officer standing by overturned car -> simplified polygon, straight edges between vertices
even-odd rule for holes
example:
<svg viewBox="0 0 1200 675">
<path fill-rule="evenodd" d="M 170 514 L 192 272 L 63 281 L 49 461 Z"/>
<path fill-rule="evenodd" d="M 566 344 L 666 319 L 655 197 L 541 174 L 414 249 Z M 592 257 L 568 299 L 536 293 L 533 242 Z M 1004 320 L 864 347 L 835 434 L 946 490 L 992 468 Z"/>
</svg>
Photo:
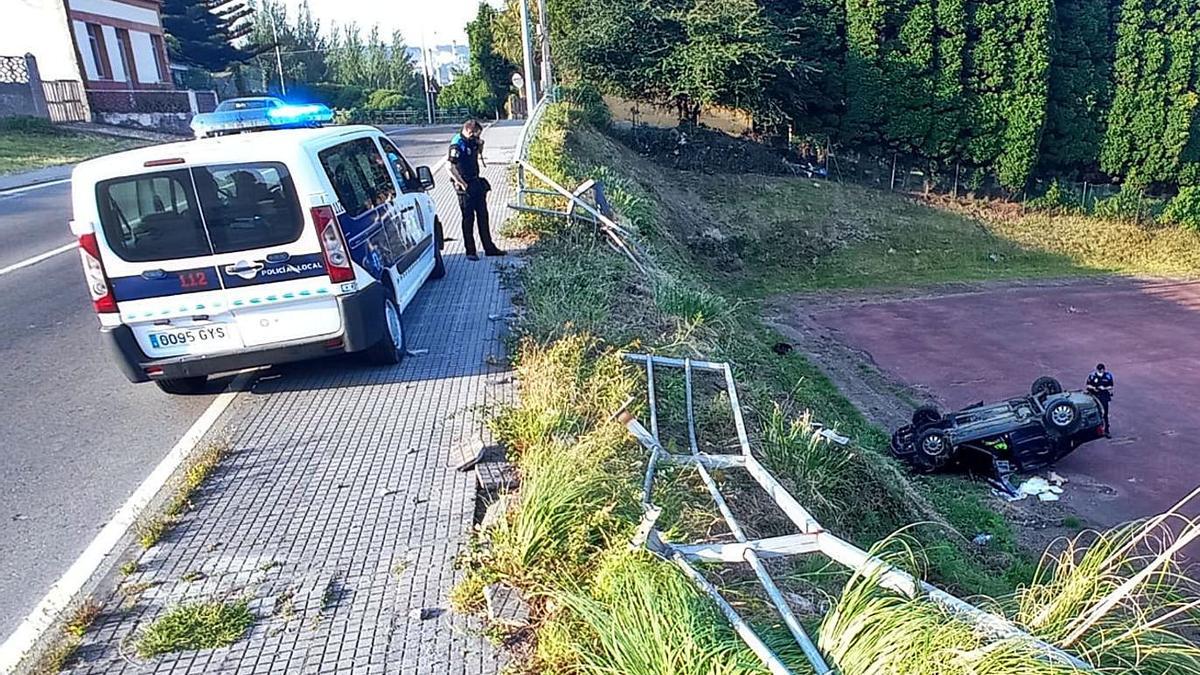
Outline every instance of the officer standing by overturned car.
<svg viewBox="0 0 1200 675">
<path fill-rule="evenodd" d="M 471 119 L 464 124 L 460 133 L 454 135 L 449 148 L 449 168 L 458 196 L 462 217 L 463 241 L 468 259 L 478 261 L 479 257 L 475 250 L 474 227 L 478 222 L 479 235 L 486 256 L 503 256 L 507 254 L 492 242 L 486 194 L 492 189 L 487 180 L 480 175 L 480 166 L 483 151 L 482 126 L 478 121 Z"/>
<path fill-rule="evenodd" d="M 1109 419 L 1109 405 L 1113 394 L 1114 380 L 1112 373 L 1107 370 L 1105 364 L 1099 363 L 1087 379 L 1086 388 L 1088 393 L 1093 395 L 1100 403 L 1103 411 L 1105 432 L 1105 438 L 1111 438 Z"/>
</svg>

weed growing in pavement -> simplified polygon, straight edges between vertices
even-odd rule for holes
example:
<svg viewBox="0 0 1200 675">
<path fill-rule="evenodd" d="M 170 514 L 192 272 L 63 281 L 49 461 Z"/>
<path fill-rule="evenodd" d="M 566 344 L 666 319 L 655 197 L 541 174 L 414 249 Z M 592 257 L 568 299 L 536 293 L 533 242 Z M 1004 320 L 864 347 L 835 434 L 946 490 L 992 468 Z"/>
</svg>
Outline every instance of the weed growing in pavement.
<svg viewBox="0 0 1200 675">
<path fill-rule="evenodd" d="M 189 461 L 162 512 L 144 518 L 135 525 L 138 542 L 143 549 L 148 549 L 157 544 L 191 506 L 191 500 L 195 492 L 211 474 L 229 451 L 229 443 L 223 439 L 211 443 L 196 452 Z"/>
<path fill-rule="evenodd" d="M 87 597 L 75 607 L 62 626 L 62 632 L 30 668 L 29 672 L 33 675 L 56 675 L 70 665 L 87 631 L 101 613 L 102 605 Z"/>
<path fill-rule="evenodd" d="M 243 637 L 256 620 L 253 614 L 249 609 L 247 601 L 233 602 L 199 602 L 180 605 L 167 611 L 148 626 L 137 640 L 136 649 L 139 656 L 149 658 L 178 651 L 218 648 L 229 646 Z"/>
<path fill-rule="evenodd" d="M 120 573 L 124 576 L 130 576 L 136 573 L 139 569 L 139 563 L 135 560 L 129 560 L 122 564 L 120 568 Z"/>
</svg>

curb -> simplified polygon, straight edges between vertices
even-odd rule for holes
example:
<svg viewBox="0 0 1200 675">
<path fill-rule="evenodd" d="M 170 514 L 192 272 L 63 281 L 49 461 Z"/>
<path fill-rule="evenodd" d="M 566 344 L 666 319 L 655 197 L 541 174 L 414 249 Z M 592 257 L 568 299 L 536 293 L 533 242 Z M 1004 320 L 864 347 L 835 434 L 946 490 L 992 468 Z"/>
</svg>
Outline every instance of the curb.
<svg viewBox="0 0 1200 675">
<path fill-rule="evenodd" d="M 0 673 L 11 675 L 27 671 L 35 666 L 38 658 L 54 645 L 55 639 L 74 607 L 102 588 L 119 563 L 122 555 L 133 545 L 136 526 L 147 512 L 165 503 L 171 482 L 181 473 L 193 451 L 215 426 L 224 413 L 238 396 L 249 389 L 248 384 L 258 375 L 258 371 L 243 371 L 220 393 L 126 501 L 111 517 L 82 553 L 50 588 L 45 596 L 0 646 Z"/>
<path fill-rule="evenodd" d="M 25 172 L 4 175 L 0 175 L 0 194 L 10 191 L 38 186 L 47 183 L 57 182 L 69 179 L 74 168 L 75 164 L 68 164 L 48 167 Z"/>
</svg>

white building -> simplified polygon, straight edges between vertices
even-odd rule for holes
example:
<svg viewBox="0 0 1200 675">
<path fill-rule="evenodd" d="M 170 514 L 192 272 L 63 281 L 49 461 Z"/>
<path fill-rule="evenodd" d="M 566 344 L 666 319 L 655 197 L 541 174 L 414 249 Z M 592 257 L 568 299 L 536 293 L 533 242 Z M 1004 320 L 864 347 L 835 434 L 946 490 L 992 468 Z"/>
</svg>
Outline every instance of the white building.
<svg viewBox="0 0 1200 675">
<path fill-rule="evenodd" d="M 88 90 L 145 90 L 173 88 L 161 21 L 159 0 L 69 0 L 68 14 Z"/>
<path fill-rule="evenodd" d="M 36 58 L 42 80 L 56 80 L 81 81 L 80 69 L 70 31 L 67 11 L 63 0 L 5 0 L 3 4 L 5 11 L 4 21 L 0 21 L 0 56 L 22 56 L 32 53 Z"/>
</svg>

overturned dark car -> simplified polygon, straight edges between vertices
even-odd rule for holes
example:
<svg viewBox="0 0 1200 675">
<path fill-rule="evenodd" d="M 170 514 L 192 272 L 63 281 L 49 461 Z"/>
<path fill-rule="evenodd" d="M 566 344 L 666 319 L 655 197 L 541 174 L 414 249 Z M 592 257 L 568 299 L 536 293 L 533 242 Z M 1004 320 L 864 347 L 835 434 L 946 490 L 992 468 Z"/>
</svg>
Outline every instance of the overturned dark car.
<svg viewBox="0 0 1200 675">
<path fill-rule="evenodd" d="M 981 402 L 958 411 L 942 414 L 935 406 L 923 406 L 913 413 L 912 424 L 903 426 L 892 435 L 891 452 L 918 472 L 932 472 L 950 465 L 982 461 L 993 466 L 1010 466 L 1019 471 L 1029 471 L 1047 466 L 1066 456 L 1081 444 L 1103 437 L 1105 430 L 1100 403 L 1090 394 L 1082 392 L 1064 392 L 1059 381 L 1050 377 L 1041 377 L 1033 383 L 1030 395 L 988 405 Z"/>
</svg>

